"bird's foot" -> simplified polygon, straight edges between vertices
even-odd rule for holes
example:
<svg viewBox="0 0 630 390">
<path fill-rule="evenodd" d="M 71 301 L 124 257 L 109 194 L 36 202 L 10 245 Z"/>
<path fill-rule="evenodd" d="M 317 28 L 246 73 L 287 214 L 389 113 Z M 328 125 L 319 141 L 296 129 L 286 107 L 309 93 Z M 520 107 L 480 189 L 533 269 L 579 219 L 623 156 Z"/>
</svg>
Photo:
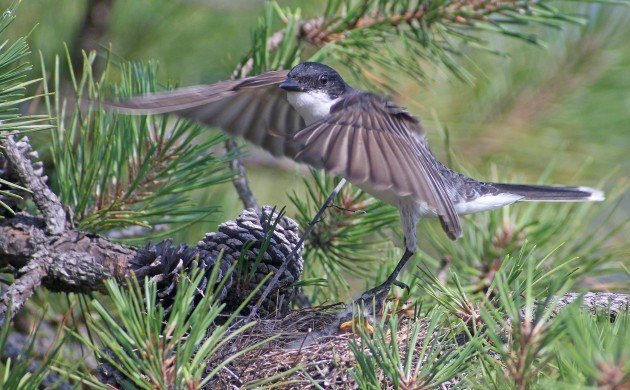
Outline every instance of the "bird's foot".
<svg viewBox="0 0 630 390">
<path fill-rule="evenodd" d="M 359 298 L 354 301 L 350 311 L 344 314 L 340 319 L 339 329 L 345 332 L 352 332 L 362 326 L 368 334 L 373 333 L 373 328 L 369 321 L 376 316 L 382 315 L 388 293 L 392 285 L 405 289 L 409 292 L 409 285 L 394 279 L 388 280 L 381 284 L 363 293 Z M 354 317 L 352 308 L 357 307 L 363 312 L 358 317 Z"/>
<path fill-rule="evenodd" d="M 391 280 L 388 280 L 381 284 L 363 293 L 355 302 L 355 304 L 360 305 L 367 307 L 371 305 L 375 304 L 377 309 L 381 309 L 384 301 L 393 285 L 409 291 L 409 286 L 406 284 L 395 279 Z"/>
<path fill-rule="evenodd" d="M 374 328 L 370 322 L 366 317 L 360 316 L 355 317 L 351 316 L 351 318 L 347 321 L 342 322 L 339 326 L 339 330 L 344 333 L 348 333 L 361 334 L 359 329 L 363 329 L 367 334 L 374 334 Z"/>
</svg>

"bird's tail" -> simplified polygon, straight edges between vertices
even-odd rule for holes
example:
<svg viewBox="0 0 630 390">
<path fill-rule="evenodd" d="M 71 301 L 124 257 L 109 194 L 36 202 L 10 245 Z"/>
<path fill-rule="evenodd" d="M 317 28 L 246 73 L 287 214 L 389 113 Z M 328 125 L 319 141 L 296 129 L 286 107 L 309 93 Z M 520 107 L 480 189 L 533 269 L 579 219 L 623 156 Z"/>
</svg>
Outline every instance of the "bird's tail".
<svg viewBox="0 0 630 390">
<path fill-rule="evenodd" d="M 519 201 L 535 201 L 558 202 L 575 202 L 600 201 L 604 201 L 604 194 L 602 191 L 587 187 L 552 186 L 538 185 L 508 184 L 509 183 L 492 183 L 491 185 L 498 189 L 507 193 L 519 195 L 525 197 Z"/>
</svg>

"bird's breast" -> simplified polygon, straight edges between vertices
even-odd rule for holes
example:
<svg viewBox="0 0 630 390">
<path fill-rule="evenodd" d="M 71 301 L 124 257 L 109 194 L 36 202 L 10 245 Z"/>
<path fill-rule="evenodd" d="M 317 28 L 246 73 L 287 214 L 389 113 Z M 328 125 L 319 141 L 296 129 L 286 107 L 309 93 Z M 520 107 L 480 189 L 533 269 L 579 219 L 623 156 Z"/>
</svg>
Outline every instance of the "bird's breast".
<svg viewBox="0 0 630 390">
<path fill-rule="evenodd" d="M 287 92 L 287 100 L 291 105 L 300 115 L 304 120 L 307 126 L 329 115 L 331 107 L 340 99 L 331 99 L 328 94 L 322 91 L 313 91 L 309 92 Z"/>
</svg>

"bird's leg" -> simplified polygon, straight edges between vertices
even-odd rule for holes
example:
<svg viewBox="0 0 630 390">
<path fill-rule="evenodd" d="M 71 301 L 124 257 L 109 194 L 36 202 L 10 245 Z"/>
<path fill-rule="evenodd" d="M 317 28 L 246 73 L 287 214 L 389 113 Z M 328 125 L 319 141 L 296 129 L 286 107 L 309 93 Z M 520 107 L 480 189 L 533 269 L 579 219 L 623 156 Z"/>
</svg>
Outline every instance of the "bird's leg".
<svg viewBox="0 0 630 390">
<path fill-rule="evenodd" d="M 413 252 L 406 248 L 405 252 L 392 273 L 388 277 L 383 283 L 363 293 L 356 303 L 365 305 L 367 307 L 371 306 L 372 300 L 374 300 L 376 312 L 380 311 L 390 289 L 392 285 L 409 290 L 409 286 L 397 280 L 398 275 L 404 267 L 409 259 L 413 256 L 414 252 Z"/>
<path fill-rule="evenodd" d="M 393 271 L 383 283 L 363 293 L 354 303 L 361 308 L 366 310 L 365 315 L 369 317 L 381 312 L 388 293 L 393 284 L 401 288 L 410 289 L 407 285 L 397 280 L 398 275 L 404 267 L 409 259 L 413 256 L 414 252 L 408 249 L 406 249 L 402 257 Z M 352 309 L 343 314 L 340 318 L 339 328 L 344 331 L 353 330 L 357 320 L 353 316 Z M 366 326 L 369 332 L 371 327 L 368 320 Z"/>
<path fill-rule="evenodd" d="M 381 312 L 388 293 L 392 285 L 395 285 L 402 288 L 409 289 L 407 285 L 397 280 L 398 275 L 415 252 L 417 246 L 416 227 L 418 221 L 420 217 L 420 212 L 418 206 L 414 200 L 403 200 L 397 206 L 399 210 L 401 220 L 405 251 L 394 270 L 383 283 L 363 293 L 358 299 L 354 301 L 355 305 L 360 307 L 364 315 L 370 317 Z M 339 328 L 343 330 L 354 329 L 356 318 L 353 318 L 353 308 L 347 308 L 345 312 L 341 314 Z"/>
</svg>

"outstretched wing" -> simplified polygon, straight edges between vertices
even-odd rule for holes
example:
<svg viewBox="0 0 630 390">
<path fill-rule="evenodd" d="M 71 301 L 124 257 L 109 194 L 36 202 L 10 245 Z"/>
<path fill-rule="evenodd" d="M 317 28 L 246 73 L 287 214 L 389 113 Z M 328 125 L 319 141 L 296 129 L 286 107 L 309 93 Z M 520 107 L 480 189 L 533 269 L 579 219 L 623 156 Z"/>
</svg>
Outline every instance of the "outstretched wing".
<svg viewBox="0 0 630 390">
<path fill-rule="evenodd" d="M 139 114 L 154 114 L 171 113 L 186 118 L 195 120 L 209 126 L 222 128 L 227 133 L 242 137 L 276 156 L 294 157 L 296 151 L 287 142 L 286 138 L 305 126 L 304 121 L 286 99 L 286 93 L 277 86 L 286 79 L 287 71 L 271 71 L 260 75 L 240 80 L 219 82 L 214 84 L 185 87 L 171 91 L 133 98 L 125 101 L 106 103 L 111 107 L 124 112 Z"/>
<path fill-rule="evenodd" d="M 417 120 L 399 107 L 373 94 L 360 92 L 344 98 L 333 106 L 329 116 L 306 127 L 302 118 L 288 102 L 284 91 L 277 86 L 286 79 L 287 71 L 275 71 L 236 81 L 226 81 L 208 85 L 193 86 L 114 103 L 107 103 L 111 107 L 126 112 L 140 114 L 152 114 L 171 113 L 212 126 L 220 127 L 229 134 L 241 136 L 276 156 L 286 156 L 344 177 L 354 184 L 369 183 L 370 187 L 379 190 L 393 190 L 398 196 L 410 196 L 432 208 L 440 218 L 449 237 L 456 238 L 462 233 L 459 220 L 430 151 L 421 135 L 421 128 Z"/>
<path fill-rule="evenodd" d="M 380 191 L 392 190 L 399 196 L 409 196 L 424 203 L 438 215 L 446 232 L 450 238 L 455 239 L 461 235 L 460 221 L 435 163 L 435 159 L 426 145 L 419 122 L 406 111 L 390 102 L 370 93 L 358 92 L 336 103 L 331 109 L 330 115 L 295 133 L 292 139 L 298 152 L 294 159 L 346 178 L 353 184 L 368 183 L 370 187 Z"/>
</svg>

